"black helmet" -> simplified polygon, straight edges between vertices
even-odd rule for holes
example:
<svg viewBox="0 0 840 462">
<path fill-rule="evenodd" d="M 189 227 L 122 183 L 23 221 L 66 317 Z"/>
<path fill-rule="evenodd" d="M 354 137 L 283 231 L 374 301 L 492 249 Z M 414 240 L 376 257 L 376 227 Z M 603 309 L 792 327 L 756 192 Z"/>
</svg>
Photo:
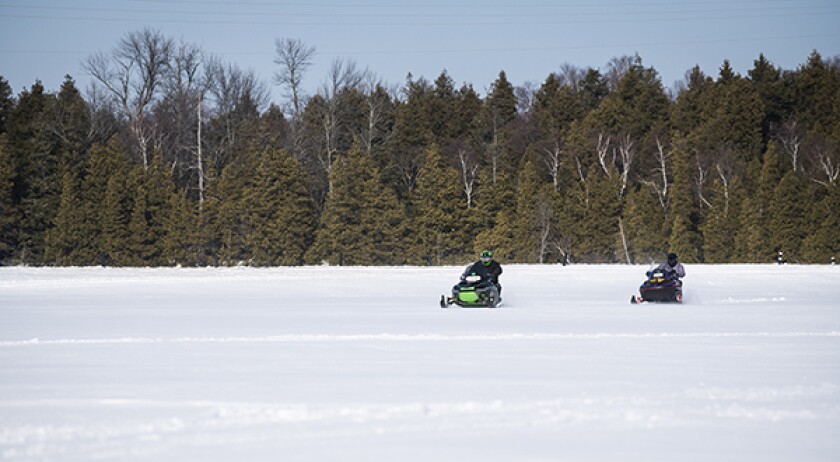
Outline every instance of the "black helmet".
<svg viewBox="0 0 840 462">
<path fill-rule="evenodd" d="M 667 256 L 667 260 L 669 265 L 671 266 L 675 266 L 678 262 L 678 258 L 676 254 L 674 253 L 669 253 Z"/>
<path fill-rule="evenodd" d="M 480 255 L 480 260 L 484 266 L 487 266 L 492 262 L 493 258 L 493 252 L 489 250 L 484 250 Z"/>
</svg>

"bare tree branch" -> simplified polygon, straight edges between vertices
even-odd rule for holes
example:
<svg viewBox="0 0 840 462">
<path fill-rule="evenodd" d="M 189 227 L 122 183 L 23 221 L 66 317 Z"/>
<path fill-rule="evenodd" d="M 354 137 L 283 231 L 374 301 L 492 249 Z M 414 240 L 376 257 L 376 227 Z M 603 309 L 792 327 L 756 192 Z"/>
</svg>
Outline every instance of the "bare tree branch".
<svg viewBox="0 0 840 462">
<path fill-rule="evenodd" d="M 276 52 L 275 63 L 281 66 L 280 70 L 275 73 L 274 79 L 277 84 L 287 88 L 287 96 L 291 98 L 292 115 L 294 119 L 301 113 L 303 102 L 303 96 L 301 86 L 305 72 L 312 65 L 312 59 L 315 54 L 315 47 L 309 46 L 299 39 L 284 38 L 275 40 Z"/>
</svg>

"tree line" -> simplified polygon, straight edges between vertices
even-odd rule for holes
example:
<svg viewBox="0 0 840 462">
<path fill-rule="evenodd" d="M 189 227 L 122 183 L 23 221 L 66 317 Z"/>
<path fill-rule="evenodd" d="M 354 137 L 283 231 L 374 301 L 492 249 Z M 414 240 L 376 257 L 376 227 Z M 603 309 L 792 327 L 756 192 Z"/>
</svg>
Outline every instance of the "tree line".
<svg viewBox="0 0 840 462">
<path fill-rule="evenodd" d="M 779 69 L 761 54 L 744 77 L 734 72 L 726 60 L 712 77 L 695 66 L 675 90 L 665 89 L 656 70 L 634 55 L 612 59 L 604 71 L 565 64 L 539 84 L 512 85 L 502 70 L 483 97 L 468 83 L 458 86 L 445 70 L 433 81 L 409 75 L 402 86 L 391 87 L 351 61 L 336 59 L 321 89 L 309 96 L 300 87 L 315 50 L 297 40 L 278 40 L 275 82 L 288 91 L 283 105 L 270 102 L 266 85 L 256 76 L 190 45 L 148 29 L 127 34 L 110 52 L 91 55 L 82 64 L 94 82 L 84 96 L 69 75 L 56 93 L 37 82 L 16 96 L 0 75 L 0 260 L 1 264 L 55 265 L 160 266 L 340 264 L 344 265 L 463 264 L 484 249 L 494 249 L 499 261 L 531 263 L 647 263 L 673 251 L 689 263 L 771 262 L 781 250 L 790 262 L 827 263 L 840 255 L 840 60 L 812 52 L 796 70 Z"/>
</svg>

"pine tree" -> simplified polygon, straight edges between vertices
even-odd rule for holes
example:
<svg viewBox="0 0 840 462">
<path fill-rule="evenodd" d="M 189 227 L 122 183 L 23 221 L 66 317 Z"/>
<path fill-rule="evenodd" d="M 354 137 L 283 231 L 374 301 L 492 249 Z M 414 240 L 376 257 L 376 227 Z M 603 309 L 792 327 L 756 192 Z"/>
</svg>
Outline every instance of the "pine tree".
<svg viewBox="0 0 840 462">
<path fill-rule="evenodd" d="M 658 261 L 666 252 L 666 240 L 663 236 L 663 232 L 666 228 L 663 221 L 664 211 L 655 192 L 649 185 L 642 185 L 637 188 L 630 188 L 626 200 L 624 215 L 632 261 L 636 263 Z"/>
<path fill-rule="evenodd" d="M 54 225 L 47 234 L 44 263 L 65 266 L 84 266 L 95 265 L 98 261 L 99 254 L 96 245 L 97 225 L 92 204 L 82 196 L 82 181 L 77 173 L 67 170 L 62 179 L 62 190 L 59 209 L 55 218 Z"/>
<path fill-rule="evenodd" d="M 6 146 L 5 136 L 0 133 L 0 264 L 10 262 L 14 254 L 17 242 L 17 232 L 20 219 L 17 208 L 14 203 L 13 186 L 13 181 L 15 174 L 15 167 L 9 151 Z"/>
<path fill-rule="evenodd" d="M 513 243 L 516 250 L 516 261 L 530 263 L 545 263 L 548 254 L 552 251 L 556 225 L 552 199 L 553 188 L 544 179 L 533 161 L 526 158 L 525 165 L 521 174 L 520 185 L 517 195 L 516 218 L 514 229 L 515 238 Z"/>
<path fill-rule="evenodd" d="M 135 169 L 129 182 L 137 186 L 134 191 L 134 203 L 132 208 L 128 225 L 129 234 L 127 244 L 129 252 L 129 265 L 134 266 L 158 266 L 168 264 L 169 260 L 165 253 L 165 237 L 166 223 L 172 202 L 172 183 L 169 175 L 160 158 L 160 154 L 155 154 L 147 171 Z"/>
<path fill-rule="evenodd" d="M 578 258 L 585 262 L 596 263 L 612 263 L 624 258 L 623 249 L 619 249 L 619 220 L 622 202 L 618 194 L 620 188 L 618 172 L 614 168 L 610 169 L 610 175 L 605 174 L 602 169 L 594 167 L 590 168 L 586 180 L 589 198 L 583 218 L 576 226 L 577 242 L 576 246 Z"/>
<path fill-rule="evenodd" d="M 317 217 L 315 206 L 306 189 L 304 174 L 298 163 L 283 150 L 276 149 L 264 152 L 257 168 L 254 181 L 246 189 L 243 196 L 247 209 L 245 242 L 251 252 L 253 262 L 258 265 L 299 265 L 303 263 L 304 253 L 313 241 Z"/>
<path fill-rule="evenodd" d="M 110 205 L 106 199 L 109 193 L 109 183 L 113 178 L 115 182 L 112 188 L 123 187 L 131 167 L 128 152 L 117 139 L 113 138 L 106 144 L 96 144 L 91 147 L 88 153 L 85 172 L 81 184 L 81 199 L 87 211 L 87 220 L 91 222 L 90 232 L 90 248 L 86 250 L 89 259 L 87 264 L 94 265 L 104 265 L 109 263 L 106 240 L 110 238 L 108 232 L 114 232 L 115 221 L 109 222 L 106 227 L 106 216 L 109 212 Z M 110 190 L 110 194 L 119 195 L 127 194 L 127 191 Z M 120 242 L 115 242 L 114 246 L 120 246 Z M 125 197 L 123 204 L 130 201 Z"/>
<path fill-rule="evenodd" d="M 719 178 L 714 178 L 712 187 L 715 203 L 706 215 L 706 219 L 701 228 L 703 236 L 703 249 L 704 263 L 730 263 L 735 259 L 736 233 L 739 228 L 738 214 L 734 204 L 730 204 L 724 196 L 726 193 Z M 728 194 L 734 195 L 738 189 L 733 188 Z"/>
<path fill-rule="evenodd" d="M 14 181 L 13 196 L 14 203 L 18 204 L 21 215 L 18 238 L 18 259 L 21 263 L 42 264 L 46 235 L 58 210 L 61 184 L 59 168 L 60 162 L 60 151 L 58 143 L 46 124 L 47 112 L 51 97 L 45 93 L 43 85 L 38 81 L 30 90 L 22 92 L 7 121 L 7 149 L 17 170 Z"/>
<path fill-rule="evenodd" d="M 699 209 L 691 183 L 692 171 L 686 139 L 680 139 L 675 145 L 672 155 L 674 177 L 669 192 L 670 196 L 668 212 L 666 216 L 666 224 L 671 226 L 668 241 L 669 252 L 676 253 L 683 262 L 692 263 L 702 262 L 702 238 L 698 230 L 698 226 L 700 218 Z"/>
<path fill-rule="evenodd" d="M 184 193 L 173 193 L 170 197 L 169 211 L 164 222 L 164 252 L 168 263 L 173 263 L 177 265 L 198 266 L 206 263 L 202 247 L 202 242 L 200 230 L 200 218 L 198 205 Z"/>
<path fill-rule="evenodd" d="M 470 216 L 462 205 L 457 172 L 446 164 L 437 146 L 433 145 L 425 151 L 425 161 L 419 172 L 415 193 L 411 201 L 414 243 L 412 253 L 414 262 L 434 264 L 455 264 L 472 257 L 472 244 L 474 237 L 471 233 Z"/>
<path fill-rule="evenodd" d="M 248 155 L 226 166 L 220 176 L 210 175 L 211 180 L 208 185 L 207 194 L 207 199 L 204 205 L 202 223 L 206 223 L 204 240 L 215 263 L 219 263 L 223 265 L 236 265 L 251 259 L 251 254 L 246 245 L 247 228 L 245 222 L 247 214 L 247 205 L 244 199 L 244 193 L 253 183 L 258 162 L 256 156 Z"/>
<path fill-rule="evenodd" d="M 4 134 L 7 130 L 7 122 L 15 105 L 15 102 L 12 96 L 13 92 L 11 87 L 6 79 L 0 76 L 0 135 Z"/>
<path fill-rule="evenodd" d="M 802 241 L 809 232 L 809 227 L 806 220 L 808 209 L 810 208 L 805 181 L 796 173 L 790 170 L 782 178 L 776 187 L 771 205 L 770 224 L 770 237 L 773 248 L 784 252 L 785 259 L 789 261 L 799 261 Z"/>
<path fill-rule="evenodd" d="M 53 119 L 49 124 L 60 141 L 62 171 L 72 171 L 78 175 L 83 177 L 87 162 L 87 152 L 90 144 L 91 122 L 90 111 L 87 104 L 76 87 L 73 79 L 67 75 L 55 100 L 50 108 Z"/>
<path fill-rule="evenodd" d="M 840 108 L 835 107 L 837 96 L 840 91 L 840 69 L 836 66 L 827 66 L 821 55 L 815 49 L 809 57 L 807 62 L 794 74 L 793 89 L 794 106 L 796 114 L 795 119 L 810 130 L 820 124 L 824 127 L 833 126 L 840 115 Z"/>
<path fill-rule="evenodd" d="M 754 62 L 754 68 L 748 72 L 750 81 L 762 100 L 764 109 L 764 117 L 762 123 L 763 146 L 765 147 L 770 138 L 772 129 L 779 126 L 783 121 L 789 118 L 792 106 L 787 100 L 786 90 L 782 76 L 781 70 L 773 66 L 763 53 Z"/>
<path fill-rule="evenodd" d="M 129 266 L 134 264 L 131 251 L 128 247 L 129 239 L 129 226 L 135 201 L 134 192 L 137 188 L 136 182 L 142 173 L 142 166 L 136 165 L 129 170 L 118 172 L 109 178 L 106 186 L 102 216 L 102 249 L 103 253 L 102 260 L 106 265 L 119 266 Z"/>
<path fill-rule="evenodd" d="M 405 263 L 403 242 L 405 237 L 405 215 L 393 191 L 382 185 L 380 175 L 369 155 L 356 144 L 338 164 L 332 175 L 334 188 L 328 196 L 315 241 L 307 255 L 307 260 L 311 262 L 327 261 L 331 264 L 350 265 L 375 265 Z"/>
<path fill-rule="evenodd" d="M 814 209 L 818 211 L 817 216 L 823 216 L 822 220 L 818 222 L 818 227 L 803 240 L 801 253 L 803 261 L 811 263 L 827 263 L 832 262 L 832 256 L 835 263 L 840 260 L 840 187 L 835 187 L 829 190 L 828 194 Z"/>
</svg>

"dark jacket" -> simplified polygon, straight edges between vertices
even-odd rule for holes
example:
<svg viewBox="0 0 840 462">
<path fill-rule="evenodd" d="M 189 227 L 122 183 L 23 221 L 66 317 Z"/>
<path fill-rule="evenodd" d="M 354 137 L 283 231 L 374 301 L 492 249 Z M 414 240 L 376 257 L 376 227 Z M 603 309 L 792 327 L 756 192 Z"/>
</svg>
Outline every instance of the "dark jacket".
<svg viewBox="0 0 840 462">
<path fill-rule="evenodd" d="M 472 273 L 474 273 L 482 278 L 482 281 L 487 281 L 491 282 L 495 285 L 499 285 L 499 275 L 502 274 L 502 269 L 500 264 L 494 260 L 487 267 L 480 261 L 475 262 L 468 266 L 462 275 L 462 279 Z"/>
</svg>

